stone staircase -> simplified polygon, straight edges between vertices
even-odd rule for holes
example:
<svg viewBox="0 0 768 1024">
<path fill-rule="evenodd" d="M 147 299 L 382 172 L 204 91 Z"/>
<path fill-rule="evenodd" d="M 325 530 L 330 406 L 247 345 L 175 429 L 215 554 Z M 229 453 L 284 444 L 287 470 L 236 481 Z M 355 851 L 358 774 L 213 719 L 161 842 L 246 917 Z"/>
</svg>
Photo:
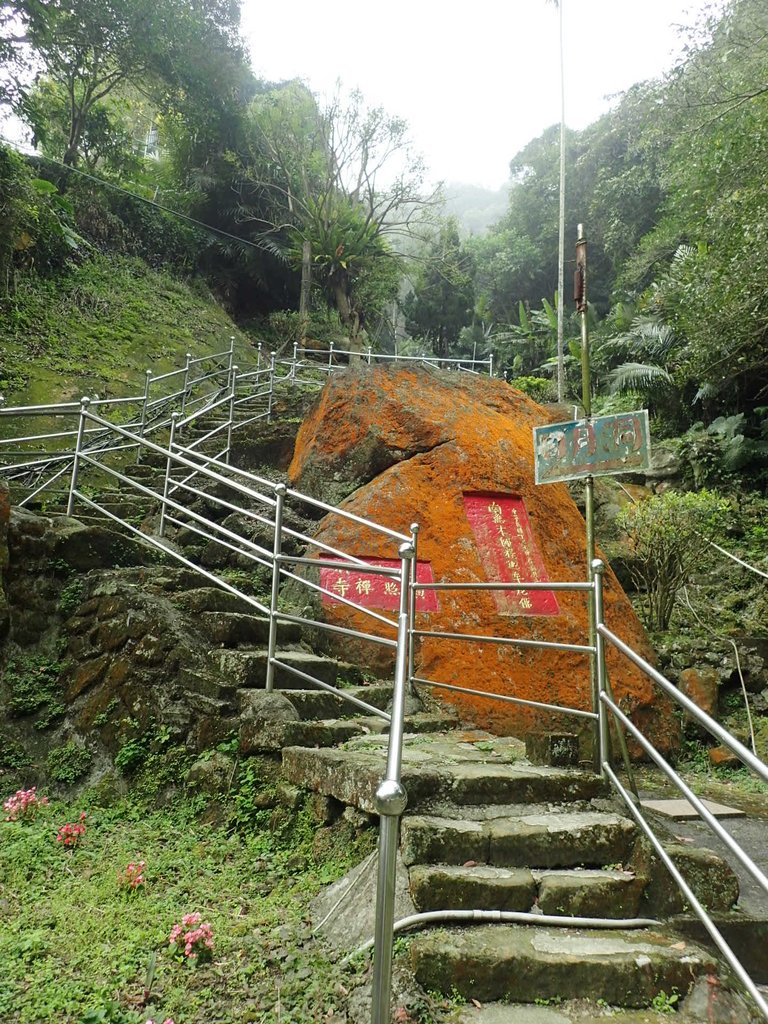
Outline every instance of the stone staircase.
<svg viewBox="0 0 768 1024">
<path fill-rule="evenodd" d="M 616 808 L 599 777 L 582 770 L 531 764 L 520 741 L 460 729 L 452 716 L 420 710 L 414 698 L 407 717 L 402 779 L 410 801 L 401 828 L 401 913 L 445 913 L 442 927 L 417 933 L 408 940 L 414 977 L 424 989 L 481 1001 L 587 999 L 622 1007 L 650 1006 L 659 993 L 686 993 L 696 978 L 720 970 L 711 953 L 661 924 L 638 929 L 554 926 L 549 918 L 575 917 L 606 920 L 667 917 L 683 909 L 664 872 L 649 853 L 634 823 Z M 190 585 L 189 573 L 180 570 L 180 585 L 171 587 L 168 600 L 195 622 L 208 650 L 205 666 L 181 669 L 178 684 L 207 721 L 205 741 L 214 743 L 238 731 L 240 756 L 281 753 L 286 780 L 332 803 L 371 815 L 386 759 L 387 721 L 361 711 L 354 703 L 321 689 L 308 689 L 294 673 L 278 668 L 275 693 L 264 693 L 268 621 L 235 595 L 207 585 Z M 392 699 L 392 683 L 369 679 L 359 666 L 340 664 L 310 649 L 293 623 L 279 628 L 280 661 L 374 707 L 386 710 Z M 714 912 L 728 912 L 738 899 L 738 887 L 730 868 L 718 858 L 673 844 L 669 847 L 678 863 L 694 867 L 690 878 L 698 897 Z M 183 555 L 213 570 L 236 569 L 250 573 L 254 588 L 263 590 L 267 576 L 241 555 L 200 537 L 194 530 L 172 528 L 168 539 Z M 342 901 L 334 922 L 344 936 L 373 935 L 373 897 Z M 152 512 L 147 498 L 119 487 L 100 497 L 108 511 L 152 529 Z M 474 910 L 532 915 L 527 923 L 457 925 L 450 912 Z M 265 547 L 267 539 L 247 518 L 221 509 L 202 495 L 196 506 L 232 529 L 245 530 Z M 151 454 L 139 465 L 126 467 L 126 475 L 158 490 L 165 466 L 161 458 Z M 304 531 L 310 524 L 296 517 L 289 524 Z"/>
<path fill-rule="evenodd" d="M 410 800 L 402 822 L 398 917 L 417 912 L 446 913 L 438 928 L 415 933 L 409 940 L 410 961 L 416 979 L 424 989 L 476 1000 L 533 1002 L 584 998 L 622 1007 L 648 1007 L 661 992 L 685 994 L 697 977 L 719 971 L 714 955 L 660 923 L 637 929 L 621 924 L 626 917 L 652 920 L 675 907 L 675 896 L 663 870 L 650 855 L 632 819 L 618 812 L 598 777 L 587 771 L 530 764 L 521 742 L 480 732 L 456 730 L 406 736 L 402 779 Z M 283 749 L 283 771 L 290 783 L 370 814 L 384 764 L 386 736 L 368 736 L 347 741 L 341 748 L 312 749 L 297 747 Z M 669 848 L 685 873 L 688 864 L 697 894 L 714 911 L 729 911 L 738 897 L 738 885 L 729 867 L 713 854 L 676 846 L 671 836 Z M 371 893 L 344 901 L 345 883 L 338 883 L 339 901 L 328 940 L 343 943 L 345 937 L 372 934 Z M 529 914 L 528 923 L 457 924 L 450 912 L 471 910 Z M 575 917 L 617 921 L 618 927 L 562 927 L 549 919 Z M 333 893 L 321 903 L 324 918 Z"/>
</svg>

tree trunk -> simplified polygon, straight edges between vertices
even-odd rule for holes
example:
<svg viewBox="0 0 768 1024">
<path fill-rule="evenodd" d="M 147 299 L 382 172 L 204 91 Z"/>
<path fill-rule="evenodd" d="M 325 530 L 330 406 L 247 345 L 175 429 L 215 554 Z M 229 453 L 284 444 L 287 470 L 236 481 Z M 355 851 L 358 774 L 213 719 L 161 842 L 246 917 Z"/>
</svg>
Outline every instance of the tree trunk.
<svg viewBox="0 0 768 1024">
<path fill-rule="evenodd" d="M 359 315 L 353 307 L 346 279 L 337 283 L 334 288 L 334 302 L 342 324 L 347 332 L 349 339 L 349 345 L 350 351 L 357 354 L 362 353 L 363 349 Z M 359 360 L 359 355 L 350 358 L 350 362 Z"/>
</svg>

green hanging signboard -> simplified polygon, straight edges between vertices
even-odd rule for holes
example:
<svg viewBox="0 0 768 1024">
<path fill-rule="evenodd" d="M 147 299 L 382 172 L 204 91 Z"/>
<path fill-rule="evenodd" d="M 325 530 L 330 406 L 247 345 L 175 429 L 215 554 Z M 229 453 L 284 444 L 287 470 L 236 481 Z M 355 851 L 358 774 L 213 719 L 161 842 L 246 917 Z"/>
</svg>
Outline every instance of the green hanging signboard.
<svg viewBox="0 0 768 1024">
<path fill-rule="evenodd" d="M 638 411 L 553 424 L 534 428 L 535 484 L 557 482 L 591 476 L 618 474 L 646 469 L 650 467 L 650 436 L 647 410 Z"/>
</svg>

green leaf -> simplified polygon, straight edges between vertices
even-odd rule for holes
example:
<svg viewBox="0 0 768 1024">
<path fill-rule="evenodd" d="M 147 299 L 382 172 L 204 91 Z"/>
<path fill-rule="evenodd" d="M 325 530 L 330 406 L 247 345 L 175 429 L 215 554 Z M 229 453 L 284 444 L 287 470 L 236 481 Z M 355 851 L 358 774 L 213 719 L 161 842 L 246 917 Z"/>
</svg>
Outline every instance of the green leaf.
<svg viewBox="0 0 768 1024">
<path fill-rule="evenodd" d="M 39 194 L 46 195 L 52 195 L 58 192 L 57 186 L 53 183 L 46 179 L 38 178 L 34 178 L 30 181 L 32 186 Z"/>
</svg>

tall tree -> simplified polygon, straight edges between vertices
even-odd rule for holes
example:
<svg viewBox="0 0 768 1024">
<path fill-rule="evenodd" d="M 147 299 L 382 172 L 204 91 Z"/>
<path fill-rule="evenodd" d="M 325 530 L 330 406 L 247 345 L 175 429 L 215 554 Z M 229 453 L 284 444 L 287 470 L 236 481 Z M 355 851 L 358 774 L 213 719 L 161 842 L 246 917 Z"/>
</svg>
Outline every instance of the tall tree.
<svg viewBox="0 0 768 1024">
<path fill-rule="evenodd" d="M 76 165 L 81 156 L 82 145 L 92 113 L 97 105 L 129 83 L 150 89 L 162 82 L 160 93 L 184 88 L 192 74 L 198 73 L 205 53 L 228 53 L 237 49 L 233 19 L 238 8 L 234 0 L 124 0 L 26 0 L 17 6 L 15 41 L 8 45 L 30 49 L 35 68 L 63 91 L 67 106 L 67 136 L 61 157 L 65 164 Z M 27 90 L 22 76 L 16 80 L 22 94 Z M 210 61 L 204 61 L 201 67 L 211 69 Z"/>
<path fill-rule="evenodd" d="M 441 224 L 420 255 L 416 272 L 413 276 L 413 290 L 404 303 L 407 331 L 427 340 L 438 357 L 447 357 L 454 353 L 462 329 L 472 323 L 475 298 L 474 293 L 471 255 L 461 243 L 455 220 L 449 219 Z"/>
<path fill-rule="evenodd" d="M 413 222 L 430 198 L 423 195 L 424 166 L 411 150 L 406 123 L 378 108 L 367 108 L 360 93 L 354 92 L 345 103 L 338 94 L 327 107 L 320 109 L 307 91 L 295 83 L 253 101 L 251 127 L 252 148 L 248 179 L 251 203 L 258 197 L 256 210 L 244 203 L 243 216 L 250 219 L 257 240 L 299 266 L 305 242 L 310 242 L 314 280 L 324 289 L 348 333 L 352 349 L 360 349 L 366 318 L 396 293 L 400 240 L 409 234 Z"/>
</svg>

